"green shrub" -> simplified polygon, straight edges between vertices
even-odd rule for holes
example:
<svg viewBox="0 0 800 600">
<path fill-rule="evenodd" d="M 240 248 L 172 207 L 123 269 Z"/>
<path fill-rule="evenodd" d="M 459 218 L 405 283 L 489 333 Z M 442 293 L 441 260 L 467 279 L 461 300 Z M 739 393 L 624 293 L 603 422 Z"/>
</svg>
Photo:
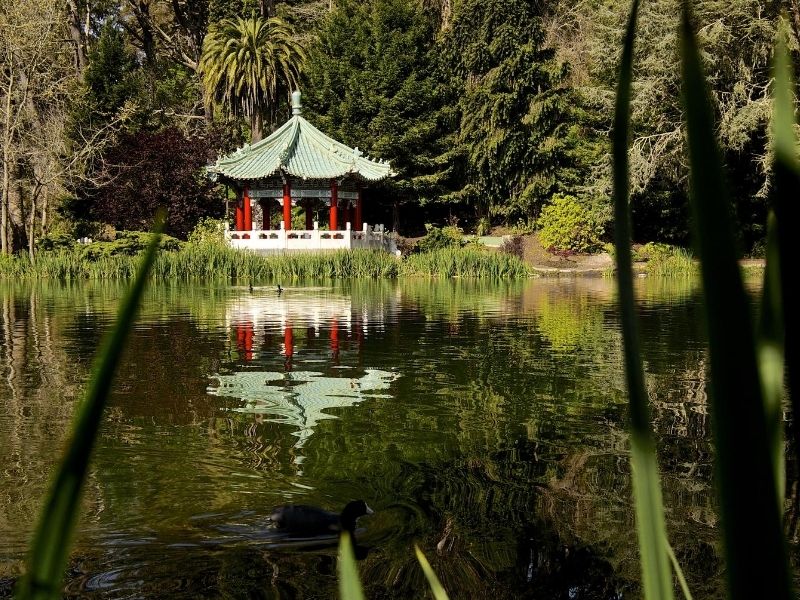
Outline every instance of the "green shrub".
<svg viewBox="0 0 800 600">
<path fill-rule="evenodd" d="M 510 227 L 510 231 L 511 235 L 519 236 L 533 233 L 535 231 L 535 227 L 532 221 L 525 220 L 520 218 L 516 223 Z"/>
<path fill-rule="evenodd" d="M 224 234 L 225 230 L 225 220 L 216 219 L 208 217 L 201 220 L 188 235 L 188 242 L 194 244 L 227 245 Z"/>
<path fill-rule="evenodd" d="M 58 249 L 71 248 L 75 245 L 76 241 L 73 236 L 63 233 L 57 233 L 44 236 L 36 240 L 36 249 L 40 251 L 52 251 Z"/>
<path fill-rule="evenodd" d="M 551 200 L 551 204 L 544 207 L 538 220 L 540 240 L 545 248 L 560 251 L 591 252 L 601 247 L 602 226 L 598 224 L 591 214 L 575 197 L 567 195 L 554 195 Z"/>
<path fill-rule="evenodd" d="M 463 243 L 463 231 L 459 228 L 455 226 L 447 226 L 439 228 L 430 224 L 425 225 L 427 232 L 426 236 L 419 240 L 416 247 L 422 252 L 428 252 L 445 248 L 460 247 Z"/>
<path fill-rule="evenodd" d="M 80 247 L 80 252 L 87 260 L 97 260 L 104 257 L 121 256 L 133 256 L 137 255 L 145 250 L 151 237 L 151 233 L 134 231 L 117 232 L 115 241 L 105 242 L 94 242 Z M 182 242 L 173 237 L 161 235 L 160 250 L 165 251 L 175 251 L 181 248 Z"/>
<path fill-rule="evenodd" d="M 487 217 L 481 217 L 478 221 L 476 227 L 476 235 L 481 236 L 485 236 L 490 234 L 491 228 L 491 223 Z"/>
</svg>

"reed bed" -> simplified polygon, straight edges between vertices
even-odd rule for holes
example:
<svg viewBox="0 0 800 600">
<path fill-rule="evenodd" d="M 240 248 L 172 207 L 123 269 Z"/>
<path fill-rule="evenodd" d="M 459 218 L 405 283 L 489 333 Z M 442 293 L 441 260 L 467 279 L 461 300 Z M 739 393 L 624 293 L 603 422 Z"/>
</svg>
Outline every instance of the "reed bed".
<svg viewBox="0 0 800 600">
<path fill-rule="evenodd" d="M 646 270 L 649 275 L 664 277 L 682 277 L 686 278 L 695 276 L 699 274 L 699 264 L 693 257 L 689 251 L 683 248 L 672 248 L 669 252 L 661 253 L 654 256 L 646 263 Z"/>
<path fill-rule="evenodd" d="M 469 248 L 457 249 L 447 248 L 429 252 L 411 255 L 403 263 L 403 274 L 410 275 L 419 275 L 435 277 L 464 277 L 506 279 L 527 277 L 531 272 L 522 260 L 509 254 Z"/>
<path fill-rule="evenodd" d="M 508 255 L 472 249 L 450 249 L 415 255 L 402 260 L 382 251 L 368 250 L 260 255 L 211 244 L 186 244 L 178 251 L 160 252 L 149 276 L 156 280 L 266 281 L 306 279 L 388 278 L 417 275 L 440 277 L 521 278 L 528 276 L 528 269 L 518 258 Z M 70 248 L 40 253 L 34 263 L 25 255 L 0 259 L 0 278 L 71 280 L 129 280 L 135 273 L 140 256 L 118 255 L 91 257 Z"/>
</svg>

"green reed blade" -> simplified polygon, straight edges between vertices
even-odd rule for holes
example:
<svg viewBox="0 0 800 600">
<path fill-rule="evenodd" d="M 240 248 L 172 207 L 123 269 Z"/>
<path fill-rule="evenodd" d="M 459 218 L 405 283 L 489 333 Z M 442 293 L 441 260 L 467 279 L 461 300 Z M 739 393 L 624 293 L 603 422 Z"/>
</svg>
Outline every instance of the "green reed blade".
<svg viewBox="0 0 800 600">
<path fill-rule="evenodd" d="M 338 568 L 339 592 L 341 600 L 364 600 L 364 597 L 353 552 L 353 545 L 350 535 L 346 532 L 342 532 L 339 547 L 339 561 Z"/>
<path fill-rule="evenodd" d="M 783 413 L 782 406 L 784 387 L 784 334 L 780 284 L 780 260 L 777 237 L 777 224 L 774 212 L 770 211 L 768 218 L 766 254 L 766 263 L 761 304 L 761 312 L 758 327 L 758 361 L 767 421 L 768 435 L 771 445 L 772 462 L 776 480 L 776 493 L 779 511 L 783 512 L 783 500 L 785 492 Z"/>
<path fill-rule="evenodd" d="M 688 1 L 684 0 L 680 33 L 683 102 L 688 135 L 688 154 L 690 166 L 690 204 L 695 242 L 701 263 L 706 323 L 710 348 L 710 393 L 716 457 L 715 462 L 730 598 L 791 598 L 786 553 L 772 461 L 770 432 L 767 426 L 757 362 L 753 325 L 737 262 L 730 205 L 714 134 L 714 119 L 696 40 L 691 25 Z"/>
<path fill-rule="evenodd" d="M 76 412 L 72 433 L 40 514 L 33 540 L 26 573 L 19 583 L 16 596 L 21 599 L 53 599 L 61 597 L 61 582 L 80 506 L 81 494 L 91 454 L 115 371 L 137 312 L 149 271 L 154 261 L 164 221 L 163 216 L 158 216 L 154 234 L 140 263 L 136 278 L 121 303 L 116 324 L 111 332 L 106 336 L 95 360 L 92 376 L 84 400 Z"/>
<path fill-rule="evenodd" d="M 667 544 L 667 550 L 669 558 L 677 578 L 685 600 L 693 600 L 692 596 L 683 572 L 672 547 L 668 542 Z"/>
<path fill-rule="evenodd" d="M 795 116 L 793 94 L 794 84 L 792 76 L 792 67 L 786 45 L 787 23 L 782 18 L 777 38 L 774 57 L 773 110 L 773 126 L 772 135 L 775 149 L 774 170 L 774 186 L 772 196 L 773 207 L 777 218 L 777 244 L 779 253 L 784 259 L 779 267 L 781 304 L 788 309 L 783 314 L 785 335 L 784 339 L 788 389 L 795 420 L 800 413 L 800 327 L 797 310 L 789 310 L 788 307 L 797 307 L 800 299 L 796 286 L 791 285 L 792 267 L 788 258 L 793 251 L 791 228 L 800 220 L 798 194 L 800 187 L 800 157 L 794 130 Z M 796 452 L 800 453 L 800 427 L 794 427 Z"/>
<path fill-rule="evenodd" d="M 649 401 L 645 386 L 636 320 L 632 270 L 629 199 L 628 141 L 634 42 L 639 1 L 633 0 L 624 42 L 615 107 L 613 141 L 613 171 L 615 214 L 615 238 L 618 288 L 624 346 L 624 354 L 631 423 L 631 459 L 633 488 L 644 592 L 644 596 L 651 600 L 673 598 L 673 588 L 667 549 L 667 541 L 655 444 L 650 428 Z"/>
<path fill-rule="evenodd" d="M 435 600 L 450 600 L 444 588 L 421 549 L 415 544 L 415 553 L 428 582 Z"/>
</svg>

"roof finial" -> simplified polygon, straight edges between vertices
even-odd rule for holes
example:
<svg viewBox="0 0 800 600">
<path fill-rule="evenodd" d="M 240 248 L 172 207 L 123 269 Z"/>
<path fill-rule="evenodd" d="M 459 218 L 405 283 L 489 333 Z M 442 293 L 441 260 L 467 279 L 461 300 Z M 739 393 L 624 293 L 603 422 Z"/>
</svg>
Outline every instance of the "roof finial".
<svg viewBox="0 0 800 600">
<path fill-rule="evenodd" d="M 292 115 L 300 115 L 302 111 L 301 98 L 301 93 L 298 89 L 291 93 L 292 105 Z"/>
</svg>

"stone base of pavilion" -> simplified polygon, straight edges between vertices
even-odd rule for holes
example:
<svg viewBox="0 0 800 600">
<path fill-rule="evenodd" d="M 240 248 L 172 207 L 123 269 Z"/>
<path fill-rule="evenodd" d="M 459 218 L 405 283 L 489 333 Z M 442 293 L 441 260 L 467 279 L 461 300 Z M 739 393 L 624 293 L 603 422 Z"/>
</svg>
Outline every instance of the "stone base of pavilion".
<svg viewBox="0 0 800 600">
<path fill-rule="evenodd" d="M 291 251 L 306 252 L 313 252 L 335 250 L 368 249 L 383 250 L 397 255 L 398 251 L 394 235 L 386 233 L 383 225 L 371 226 L 365 223 L 361 230 L 352 230 L 349 221 L 344 230 L 320 230 L 316 221 L 311 230 L 286 230 L 281 222 L 281 230 L 229 230 L 225 232 L 226 239 L 233 248 L 263 253 L 274 253 Z"/>
</svg>

